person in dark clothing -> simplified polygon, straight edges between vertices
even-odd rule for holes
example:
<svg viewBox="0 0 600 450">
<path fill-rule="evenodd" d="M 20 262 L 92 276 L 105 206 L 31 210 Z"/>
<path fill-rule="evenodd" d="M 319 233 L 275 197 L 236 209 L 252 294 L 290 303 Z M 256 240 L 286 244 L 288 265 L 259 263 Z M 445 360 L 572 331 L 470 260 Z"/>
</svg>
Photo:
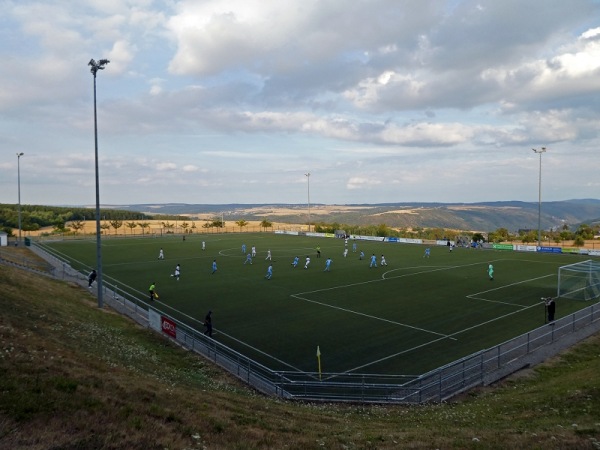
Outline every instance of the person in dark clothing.
<svg viewBox="0 0 600 450">
<path fill-rule="evenodd" d="M 206 329 L 204 333 L 206 335 L 210 337 L 212 337 L 212 311 L 208 311 L 207 315 L 205 317 L 204 322 L 204 326 Z"/>
<path fill-rule="evenodd" d="M 88 288 L 92 289 L 92 284 L 93 284 L 97 277 L 97 273 L 95 269 L 93 269 L 88 276 Z"/>
<path fill-rule="evenodd" d="M 556 306 L 555 301 L 553 297 L 548 297 L 544 299 L 546 307 L 547 313 L 547 317 L 548 323 L 553 323 L 555 319 Z"/>
</svg>

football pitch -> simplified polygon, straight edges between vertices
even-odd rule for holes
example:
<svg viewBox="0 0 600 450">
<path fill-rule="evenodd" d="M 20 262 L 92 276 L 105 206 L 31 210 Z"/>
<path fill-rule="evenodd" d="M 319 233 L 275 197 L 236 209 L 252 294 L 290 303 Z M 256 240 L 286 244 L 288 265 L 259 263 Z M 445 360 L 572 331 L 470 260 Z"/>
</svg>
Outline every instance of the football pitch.
<svg viewBox="0 0 600 450">
<path fill-rule="evenodd" d="M 323 373 L 348 373 L 418 375 L 541 326 L 545 324 L 545 310 L 541 297 L 556 295 L 559 266 L 590 259 L 586 256 L 459 248 L 450 251 L 446 246 L 431 246 L 431 257 L 425 257 L 425 245 L 349 240 L 347 257 L 343 256 L 345 245 L 343 239 L 306 237 L 265 233 L 241 233 L 176 236 L 124 238 L 102 238 L 103 274 L 105 281 L 117 284 L 141 300 L 147 301 L 149 284 L 155 283 L 159 298 L 153 306 L 201 331 L 204 316 L 211 309 L 213 320 L 213 338 L 273 370 L 317 372 L 317 346 Z M 71 262 L 72 267 L 87 273 L 96 263 L 96 239 L 50 242 L 43 244 Z M 558 299 L 557 319 L 589 305 L 585 301 Z M 243 264 L 254 245 L 258 253 L 251 263 Z M 171 276 L 177 264 L 181 266 L 180 280 Z M 494 280 L 488 279 L 488 264 L 494 265 Z M 270 280 L 264 277 L 271 262 L 274 274 Z M 326 258 L 332 258 L 331 271 L 324 271 Z M 372 254 L 377 257 L 377 267 L 369 267 Z M 296 255 L 300 261 L 295 269 L 291 263 Z M 380 266 L 381 255 L 385 255 L 387 266 Z M 312 258 L 309 267 L 304 269 L 306 256 Z M 158 260 L 161 247 L 166 258 Z M 272 262 L 266 259 L 268 249 L 272 254 Z M 212 264 L 216 259 L 217 269 L 213 274 Z M 320 247 L 321 257 L 317 258 L 316 247 Z"/>
</svg>

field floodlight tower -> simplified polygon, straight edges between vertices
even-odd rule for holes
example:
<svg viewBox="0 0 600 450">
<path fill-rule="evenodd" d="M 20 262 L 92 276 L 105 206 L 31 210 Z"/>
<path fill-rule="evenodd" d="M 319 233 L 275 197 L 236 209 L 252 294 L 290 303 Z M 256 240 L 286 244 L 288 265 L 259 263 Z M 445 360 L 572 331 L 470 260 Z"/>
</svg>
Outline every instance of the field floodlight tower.
<svg viewBox="0 0 600 450">
<path fill-rule="evenodd" d="M 21 235 L 22 233 L 22 225 L 21 204 L 21 190 L 20 185 L 21 187 L 20 176 L 20 158 L 24 155 L 23 151 L 16 154 L 18 163 L 18 230 L 18 246 L 22 245 Z"/>
<path fill-rule="evenodd" d="M 100 209 L 99 178 L 98 161 L 98 139 L 97 116 L 96 83 L 96 75 L 99 70 L 103 70 L 110 61 L 107 59 L 101 59 L 98 61 L 91 59 L 88 64 L 93 77 L 93 96 L 94 118 L 95 157 L 95 173 L 96 217 L 96 227 L 97 261 L 96 265 L 97 279 L 97 289 L 98 307 L 103 309 L 103 289 L 101 242 Z"/>
<path fill-rule="evenodd" d="M 541 245 L 541 191 L 542 169 L 542 154 L 546 151 L 546 147 L 542 147 L 539 149 L 532 149 L 533 153 L 539 154 L 539 168 L 538 191 L 538 247 L 542 246 Z"/>
<path fill-rule="evenodd" d="M 305 175 L 307 178 L 307 183 L 308 211 L 308 232 L 310 233 L 311 216 L 310 215 L 310 175 L 312 175 L 308 172 L 309 173 L 305 173 Z"/>
</svg>

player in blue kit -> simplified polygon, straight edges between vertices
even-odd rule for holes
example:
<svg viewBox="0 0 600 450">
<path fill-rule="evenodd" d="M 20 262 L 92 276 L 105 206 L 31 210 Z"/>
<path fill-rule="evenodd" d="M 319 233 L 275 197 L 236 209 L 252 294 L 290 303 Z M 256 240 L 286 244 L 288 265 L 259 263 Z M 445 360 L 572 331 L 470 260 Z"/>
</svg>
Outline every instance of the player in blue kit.
<svg viewBox="0 0 600 450">
<path fill-rule="evenodd" d="M 369 268 L 373 267 L 377 267 L 376 257 L 373 253 L 370 259 L 370 263 Z"/>
<path fill-rule="evenodd" d="M 269 280 L 271 279 L 273 272 L 272 264 L 271 263 L 268 267 L 267 272 L 265 276 L 266 279 Z"/>
</svg>

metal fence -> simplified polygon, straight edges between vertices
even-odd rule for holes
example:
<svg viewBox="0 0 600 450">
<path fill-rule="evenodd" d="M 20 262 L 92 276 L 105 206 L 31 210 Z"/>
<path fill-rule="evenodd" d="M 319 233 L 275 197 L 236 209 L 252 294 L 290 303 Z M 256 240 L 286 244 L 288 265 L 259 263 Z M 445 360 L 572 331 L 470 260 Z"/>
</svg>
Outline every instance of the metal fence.
<svg viewBox="0 0 600 450">
<path fill-rule="evenodd" d="M 154 329 L 183 346 L 203 356 L 262 393 L 288 399 L 315 401 L 373 403 L 415 403 L 442 402 L 474 387 L 488 385 L 522 369 L 539 363 L 600 330 L 600 303 L 593 304 L 579 311 L 493 347 L 476 353 L 421 375 L 389 375 L 346 373 L 317 373 L 282 371 L 274 371 L 205 335 L 200 331 L 136 297 L 109 279 L 104 282 L 103 297 L 106 303 L 116 310 L 143 325 Z M 86 276 L 71 268 L 68 263 L 35 243 L 31 249 L 56 267 L 53 276 L 87 285 Z M 168 335 L 152 322 L 153 316 L 174 323 L 176 331 Z"/>
</svg>

